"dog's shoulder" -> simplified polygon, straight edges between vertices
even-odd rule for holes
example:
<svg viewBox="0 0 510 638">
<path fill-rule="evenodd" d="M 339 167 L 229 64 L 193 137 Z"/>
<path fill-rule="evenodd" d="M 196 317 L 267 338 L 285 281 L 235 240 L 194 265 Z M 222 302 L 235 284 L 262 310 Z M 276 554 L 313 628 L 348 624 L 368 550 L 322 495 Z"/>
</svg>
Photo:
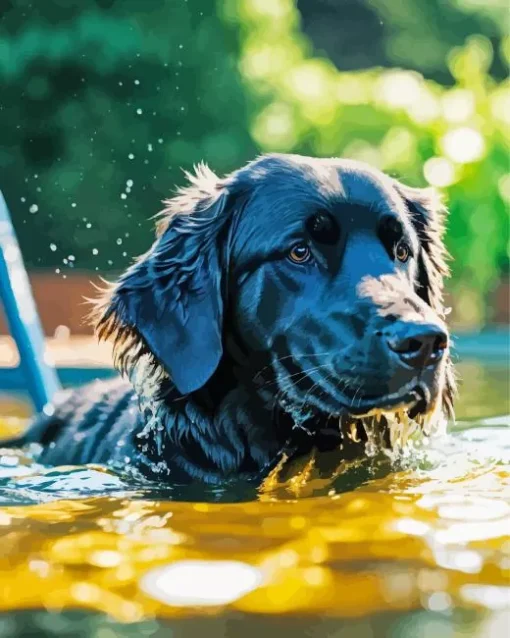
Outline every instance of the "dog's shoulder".
<svg viewBox="0 0 510 638">
<path fill-rule="evenodd" d="M 109 380 L 93 382 L 71 390 L 63 390 L 57 394 L 52 405 L 47 406 L 44 411 L 35 416 L 22 438 L 21 444 L 38 443 L 44 447 L 43 462 L 78 462 L 83 455 L 83 448 L 91 446 L 96 449 L 117 421 L 123 421 L 127 429 L 133 429 L 140 418 L 136 403 L 136 396 L 131 385 L 119 376 Z M 57 454 L 59 459 L 52 459 Z"/>
</svg>

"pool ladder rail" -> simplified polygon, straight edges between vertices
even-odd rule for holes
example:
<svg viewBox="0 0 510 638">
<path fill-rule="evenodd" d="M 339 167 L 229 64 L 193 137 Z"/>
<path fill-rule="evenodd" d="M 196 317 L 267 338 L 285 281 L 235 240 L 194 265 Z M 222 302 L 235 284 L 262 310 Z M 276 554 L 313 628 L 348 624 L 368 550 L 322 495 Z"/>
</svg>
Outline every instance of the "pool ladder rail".
<svg viewBox="0 0 510 638">
<path fill-rule="evenodd" d="M 4 308 L 8 326 L 19 353 L 21 367 L 32 402 L 38 411 L 43 410 L 52 403 L 55 394 L 61 387 L 55 368 L 48 361 L 45 355 L 45 341 L 44 334 L 32 291 L 28 275 L 24 265 L 21 252 L 9 211 L 3 195 L 0 190 L 0 301 Z"/>
</svg>

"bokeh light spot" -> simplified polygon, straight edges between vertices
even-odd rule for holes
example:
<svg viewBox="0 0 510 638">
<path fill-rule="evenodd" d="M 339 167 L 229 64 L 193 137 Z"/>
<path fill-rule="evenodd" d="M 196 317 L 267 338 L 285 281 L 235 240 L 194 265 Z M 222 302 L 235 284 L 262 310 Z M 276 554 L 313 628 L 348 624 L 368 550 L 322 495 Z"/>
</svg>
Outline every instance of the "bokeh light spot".
<svg viewBox="0 0 510 638">
<path fill-rule="evenodd" d="M 150 571 L 144 575 L 140 582 L 141 589 L 150 596 L 166 604 L 177 606 L 213 606 L 231 603 L 259 586 L 262 581 L 262 573 L 254 567 L 239 561 L 210 561 L 190 560 L 181 561 Z"/>
<path fill-rule="evenodd" d="M 453 161 L 460 164 L 471 163 L 481 159 L 485 153 L 485 142 L 483 137 L 480 132 L 470 127 L 460 127 L 450 131 L 442 138 L 441 143 L 445 154 Z"/>
<path fill-rule="evenodd" d="M 441 157 L 433 157 L 426 161 L 423 168 L 424 177 L 430 185 L 441 188 L 448 186 L 455 181 L 455 167 L 448 159 Z"/>
</svg>

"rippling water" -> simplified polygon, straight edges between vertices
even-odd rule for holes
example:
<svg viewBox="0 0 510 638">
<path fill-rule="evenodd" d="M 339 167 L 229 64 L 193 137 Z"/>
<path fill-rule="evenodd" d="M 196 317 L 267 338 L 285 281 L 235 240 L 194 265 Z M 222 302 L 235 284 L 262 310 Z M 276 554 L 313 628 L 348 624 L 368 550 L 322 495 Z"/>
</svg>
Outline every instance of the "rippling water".
<svg viewBox="0 0 510 638">
<path fill-rule="evenodd" d="M 334 479 L 318 465 L 291 481 L 268 484 L 256 494 L 238 485 L 229 490 L 157 489 L 95 466 L 46 468 L 33 463 L 29 451 L 0 450 L 0 610 L 0 636 L 78 636 L 104 638 L 119 636 L 221 636 L 253 638 L 263 635 L 356 638 L 424 636 L 506 636 L 510 625 L 510 423 L 508 415 L 508 377 L 505 369 L 472 362 L 459 367 L 464 380 L 456 425 L 447 436 L 417 447 L 394 468 L 381 458 L 341 468 Z M 20 425 L 15 419 L 5 420 L 0 435 Z M 330 457 L 322 464 L 329 468 L 335 459 Z"/>
</svg>

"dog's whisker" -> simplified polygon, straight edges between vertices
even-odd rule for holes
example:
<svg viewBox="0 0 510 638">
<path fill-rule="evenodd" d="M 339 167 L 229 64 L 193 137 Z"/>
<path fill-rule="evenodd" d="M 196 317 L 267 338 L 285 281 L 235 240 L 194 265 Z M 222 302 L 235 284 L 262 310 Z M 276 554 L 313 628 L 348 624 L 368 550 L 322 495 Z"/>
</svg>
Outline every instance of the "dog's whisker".
<svg viewBox="0 0 510 638">
<path fill-rule="evenodd" d="M 265 366 L 255 374 L 253 378 L 253 382 L 257 382 L 258 378 L 267 370 L 272 369 L 275 362 L 279 363 L 288 359 L 296 359 L 304 357 L 316 357 L 329 356 L 335 353 L 335 351 L 326 351 L 328 352 L 311 353 L 309 354 L 305 353 L 295 354 L 291 354 L 276 358 L 272 363 Z"/>
<path fill-rule="evenodd" d="M 298 382 L 304 378 L 310 373 L 329 366 L 331 364 L 322 364 L 318 366 L 306 369 L 286 376 L 286 380 L 296 380 L 296 377 L 300 377 L 297 380 Z M 274 379 L 265 383 L 261 387 L 265 388 L 272 385 L 278 384 L 278 379 Z"/>
</svg>

